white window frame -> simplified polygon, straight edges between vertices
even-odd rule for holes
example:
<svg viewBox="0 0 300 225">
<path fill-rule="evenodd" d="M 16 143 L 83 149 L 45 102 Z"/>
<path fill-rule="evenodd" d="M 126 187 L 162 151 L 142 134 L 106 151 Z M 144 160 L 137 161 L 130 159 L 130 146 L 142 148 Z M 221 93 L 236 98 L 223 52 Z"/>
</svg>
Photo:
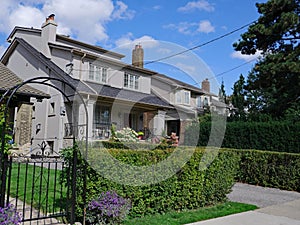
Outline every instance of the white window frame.
<svg viewBox="0 0 300 225">
<path fill-rule="evenodd" d="M 178 104 L 190 105 L 191 99 L 191 92 L 186 90 L 177 90 L 179 91 L 175 92 L 175 103 Z"/>
<path fill-rule="evenodd" d="M 203 104 L 202 105 L 202 100 L 201 96 L 197 96 L 196 99 L 196 106 L 197 108 L 201 108 Z"/>
<path fill-rule="evenodd" d="M 101 66 L 93 64 L 94 63 L 89 63 L 89 69 L 88 80 L 93 81 L 99 83 L 107 83 L 107 72 L 108 68 L 106 67 Z"/>
<path fill-rule="evenodd" d="M 175 101 L 177 104 L 181 104 L 182 102 L 182 96 L 181 89 L 179 92 L 178 90 L 175 94 Z"/>
<path fill-rule="evenodd" d="M 124 75 L 124 88 L 126 88 L 134 90 L 139 90 L 139 81 L 140 76 L 133 74 L 125 72 Z"/>
<path fill-rule="evenodd" d="M 183 104 L 190 105 L 191 93 L 190 91 L 183 90 Z"/>
</svg>

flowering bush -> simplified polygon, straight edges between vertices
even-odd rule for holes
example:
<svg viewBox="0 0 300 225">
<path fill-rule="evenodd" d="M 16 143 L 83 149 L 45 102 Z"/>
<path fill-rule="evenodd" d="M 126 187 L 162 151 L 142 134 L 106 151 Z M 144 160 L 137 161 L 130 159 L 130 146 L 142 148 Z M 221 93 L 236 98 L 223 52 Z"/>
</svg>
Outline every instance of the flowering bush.
<svg viewBox="0 0 300 225">
<path fill-rule="evenodd" d="M 104 192 L 97 198 L 91 201 L 88 206 L 87 218 L 90 223 L 99 225 L 108 224 L 114 225 L 119 224 L 123 221 L 129 212 L 129 211 L 131 207 L 131 203 L 129 199 L 126 199 L 118 195 L 117 194 L 117 193 L 113 191 L 109 191 L 105 193 Z"/>
<path fill-rule="evenodd" d="M 5 207 L 4 208 L 0 207 L 0 225 L 19 225 L 21 222 L 21 217 L 20 213 L 16 211 L 16 210 L 12 204 L 10 204 Z"/>
<path fill-rule="evenodd" d="M 138 142 L 138 137 L 137 139 L 138 133 L 130 128 L 126 127 L 128 128 L 124 128 L 121 130 L 119 130 L 115 132 L 115 140 L 122 142 Z"/>
</svg>

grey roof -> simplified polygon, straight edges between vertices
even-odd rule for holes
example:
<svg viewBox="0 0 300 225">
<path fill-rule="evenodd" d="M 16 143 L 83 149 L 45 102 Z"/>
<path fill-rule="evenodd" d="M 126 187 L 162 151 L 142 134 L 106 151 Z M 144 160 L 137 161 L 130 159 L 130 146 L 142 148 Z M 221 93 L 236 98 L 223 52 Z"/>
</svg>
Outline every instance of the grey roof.
<svg viewBox="0 0 300 225">
<path fill-rule="evenodd" d="M 174 107 L 165 101 L 155 95 L 151 94 L 149 94 L 133 91 L 130 90 L 117 88 L 105 85 L 103 85 L 91 82 L 86 82 L 98 95 L 102 97 L 106 97 L 120 100 L 129 101 L 134 103 L 138 103 L 150 105 L 154 105 L 160 107 L 174 108 Z"/>
<path fill-rule="evenodd" d="M 70 38 L 69 36 L 57 34 L 56 37 L 58 39 L 64 41 L 82 46 L 88 48 L 93 49 L 100 52 L 110 55 L 113 57 L 118 58 L 122 58 L 125 56 L 122 54 L 118 54 L 120 53 L 110 51 L 103 48 L 99 46 L 89 44 Z M 16 26 L 10 34 L 8 38 L 7 39 L 8 42 L 11 42 L 15 33 L 18 31 L 20 31 L 34 33 L 41 35 L 41 29 L 39 29 L 31 27 L 32 28 L 26 27 Z"/>
<path fill-rule="evenodd" d="M 78 92 L 96 95 L 98 95 L 101 97 L 106 97 L 111 98 L 138 103 L 139 103 L 161 107 L 173 108 L 171 105 L 158 97 L 152 94 L 146 94 L 138 92 L 117 88 L 111 87 L 106 85 L 102 85 L 90 82 L 83 82 L 77 79 L 72 78 L 69 74 L 65 73 L 62 69 L 49 59 L 39 52 L 22 38 L 15 38 L 13 43 L 16 42 L 20 44 L 38 60 L 43 64 L 47 66 L 52 72 L 50 76 L 64 80 L 67 83 L 73 86 Z"/>
<path fill-rule="evenodd" d="M 180 87 L 185 88 L 194 92 L 198 94 L 200 94 L 215 95 L 212 93 L 210 93 L 202 89 L 195 86 L 181 81 L 168 76 L 163 74 L 158 73 L 154 75 L 153 74 L 152 78 L 155 78 L 162 81 L 167 83 L 171 85 L 178 86 L 182 86 Z"/>
<path fill-rule="evenodd" d="M 0 92 L 4 92 L 9 89 L 23 82 L 24 81 L 20 78 L 2 63 L 0 61 L 0 81 L 1 79 L 0 86 Z M 35 97 L 39 97 L 46 98 L 50 97 L 49 95 L 45 93 L 26 84 L 27 85 L 24 85 L 18 89 L 17 94 L 30 96 Z"/>
<path fill-rule="evenodd" d="M 58 78 L 64 81 L 75 88 L 76 90 L 80 92 L 90 93 L 93 91 L 80 81 L 71 77 L 70 75 L 66 73 L 59 67 L 53 62 L 48 58 L 38 51 L 22 38 L 15 38 L 13 44 L 17 43 L 21 45 L 38 60 L 44 65 L 48 67 L 51 71 L 50 77 Z"/>
<path fill-rule="evenodd" d="M 215 100 L 216 99 L 212 99 L 211 101 L 212 105 L 217 106 L 215 107 L 225 108 L 230 107 L 228 105 L 223 102 Z"/>
</svg>

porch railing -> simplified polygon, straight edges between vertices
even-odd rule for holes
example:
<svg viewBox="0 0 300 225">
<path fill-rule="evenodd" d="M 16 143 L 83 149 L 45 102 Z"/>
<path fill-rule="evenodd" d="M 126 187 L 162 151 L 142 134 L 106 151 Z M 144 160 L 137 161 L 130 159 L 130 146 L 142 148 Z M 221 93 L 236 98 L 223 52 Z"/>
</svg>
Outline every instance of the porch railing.
<svg viewBox="0 0 300 225">
<path fill-rule="evenodd" d="M 94 123 L 93 126 L 93 134 L 92 134 L 94 139 L 108 139 L 111 135 L 111 124 L 104 124 L 98 123 Z"/>
<path fill-rule="evenodd" d="M 94 123 L 92 127 L 92 138 L 95 139 L 108 139 L 111 135 L 111 124 L 106 124 Z M 80 125 L 76 125 L 72 123 L 65 123 L 64 126 L 64 137 L 66 138 L 70 138 L 74 136 L 76 137 L 78 133 L 80 133 L 81 126 Z"/>
</svg>

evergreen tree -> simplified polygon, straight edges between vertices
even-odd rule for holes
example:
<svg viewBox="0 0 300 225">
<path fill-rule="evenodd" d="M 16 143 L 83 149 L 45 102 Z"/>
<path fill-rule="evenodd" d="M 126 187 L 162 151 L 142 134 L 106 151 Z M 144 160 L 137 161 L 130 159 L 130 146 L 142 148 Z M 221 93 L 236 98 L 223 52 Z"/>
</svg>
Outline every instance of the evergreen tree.
<svg viewBox="0 0 300 225">
<path fill-rule="evenodd" d="M 300 0 L 270 0 L 266 3 L 256 4 L 258 11 L 261 15 L 257 21 L 248 28 L 248 31 L 241 35 L 241 39 L 234 45 L 235 50 L 239 51 L 243 54 L 255 54 L 258 50 L 263 55 L 249 74 L 245 88 L 249 102 L 249 112 L 262 112 L 277 117 L 283 116 L 286 111 L 295 108 L 300 102 L 300 44 L 300 26 L 299 22 L 300 18 Z"/>
<path fill-rule="evenodd" d="M 245 84 L 245 79 L 243 75 L 241 74 L 238 81 L 235 82 L 233 88 L 233 93 L 231 97 L 232 104 L 236 110 L 234 116 L 234 118 L 244 120 L 246 116 L 245 109 L 246 105 L 245 96 L 245 88 L 244 90 Z"/>
</svg>

